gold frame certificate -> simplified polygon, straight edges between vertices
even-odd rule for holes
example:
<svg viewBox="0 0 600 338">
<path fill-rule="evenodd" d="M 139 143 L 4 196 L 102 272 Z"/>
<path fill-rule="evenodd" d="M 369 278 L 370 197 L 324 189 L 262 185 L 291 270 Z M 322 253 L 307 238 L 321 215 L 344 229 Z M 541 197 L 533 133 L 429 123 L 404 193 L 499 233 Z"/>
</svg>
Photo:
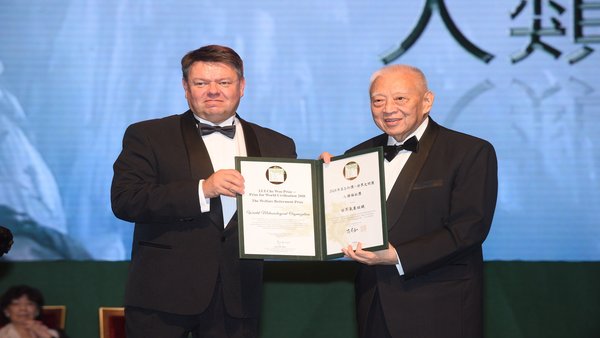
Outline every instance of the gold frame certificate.
<svg viewBox="0 0 600 338">
<path fill-rule="evenodd" d="M 374 251 L 388 248 L 387 233 L 383 160 L 383 149 L 379 147 L 334 157 L 328 165 L 319 160 L 243 157 L 236 157 L 236 168 L 245 179 L 245 194 L 237 196 L 238 223 L 241 258 L 296 260 L 327 260 L 343 257 L 342 248 L 351 245 L 355 248 L 358 242 L 362 243 L 363 249 Z"/>
</svg>

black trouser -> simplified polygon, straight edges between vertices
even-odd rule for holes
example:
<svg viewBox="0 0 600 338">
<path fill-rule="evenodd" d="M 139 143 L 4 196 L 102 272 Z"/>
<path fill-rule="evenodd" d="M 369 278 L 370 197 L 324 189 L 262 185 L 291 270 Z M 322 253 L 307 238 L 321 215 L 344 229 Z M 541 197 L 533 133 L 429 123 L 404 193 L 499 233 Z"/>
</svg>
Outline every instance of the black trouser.
<svg viewBox="0 0 600 338">
<path fill-rule="evenodd" d="M 365 330 L 359 330 L 365 334 L 360 338 L 392 338 L 387 328 L 387 324 L 385 323 L 385 319 L 379 296 L 378 291 L 376 291 L 374 297 L 373 302 L 370 309 L 368 314 L 366 323 L 362 324 L 365 326 Z"/>
<path fill-rule="evenodd" d="M 190 333 L 193 338 L 258 338 L 258 318 L 233 318 L 226 313 L 220 283 L 218 283 L 209 307 L 202 313 L 197 315 L 181 315 L 128 306 L 125 310 L 125 318 L 127 338 L 187 338 Z"/>
</svg>

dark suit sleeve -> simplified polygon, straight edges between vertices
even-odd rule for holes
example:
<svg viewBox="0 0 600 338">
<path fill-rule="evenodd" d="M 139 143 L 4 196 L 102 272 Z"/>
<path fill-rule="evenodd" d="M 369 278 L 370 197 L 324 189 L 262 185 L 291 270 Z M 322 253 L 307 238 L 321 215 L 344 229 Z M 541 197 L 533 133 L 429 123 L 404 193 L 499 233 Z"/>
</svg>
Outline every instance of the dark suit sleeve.
<svg viewBox="0 0 600 338">
<path fill-rule="evenodd" d="M 162 132 L 156 132 L 157 126 L 145 124 L 134 124 L 126 130 L 123 140 L 123 149 L 113 166 L 114 172 L 111 190 L 111 201 L 113 211 L 118 218 L 133 222 L 170 222 L 197 216 L 201 213 L 199 204 L 198 181 L 194 180 L 189 174 L 178 177 L 170 177 L 162 183 L 160 178 L 165 176 L 165 172 L 169 171 L 169 167 L 190 165 L 185 161 L 187 157 L 183 143 L 179 144 L 180 134 L 169 133 L 169 128 L 164 126 Z"/>
<path fill-rule="evenodd" d="M 269 147 L 274 149 L 264 150 L 264 149 L 268 147 L 263 147 L 263 151 L 265 157 L 274 157 L 293 158 L 297 158 L 296 148 L 293 140 L 287 137 L 283 137 L 279 136 L 276 142 L 271 142 Z"/>
<path fill-rule="evenodd" d="M 449 181 L 450 187 L 448 191 L 449 196 L 436 196 L 431 199 L 431 203 L 439 203 L 447 208 L 440 220 L 433 216 L 424 216 L 431 223 L 441 222 L 441 226 L 431 226 L 432 231 L 408 241 L 399 243 L 392 243 L 396 248 L 405 273 L 407 277 L 428 272 L 463 256 L 467 256 L 474 250 L 481 250 L 481 245 L 489 232 L 495 208 L 497 195 L 497 161 L 495 152 L 491 144 L 484 141 L 480 141 L 466 149 L 458 164 L 454 166 L 448 163 L 447 170 L 452 172 L 446 175 L 453 178 Z M 444 162 L 438 165 L 445 166 Z"/>
</svg>

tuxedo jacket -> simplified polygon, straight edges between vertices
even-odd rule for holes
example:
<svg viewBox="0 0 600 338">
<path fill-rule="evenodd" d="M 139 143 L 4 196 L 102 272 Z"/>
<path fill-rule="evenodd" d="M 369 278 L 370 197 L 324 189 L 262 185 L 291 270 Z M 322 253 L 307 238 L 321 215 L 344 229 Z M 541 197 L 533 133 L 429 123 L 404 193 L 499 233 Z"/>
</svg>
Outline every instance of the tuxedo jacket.
<svg viewBox="0 0 600 338">
<path fill-rule="evenodd" d="M 131 259 L 125 294 L 125 305 L 184 315 L 201 314 L 210 303 L 218 278 L 221 282 L 226 310 L 231 316 L 239 318 L 257 317 L 261 306 L 262 272 L 262 260 L 239 260 L 237 212 L 224 227 L 220 198 L 210 199 L 210 212 L 201 213 L 198 188 L 199 180 L 208 178 L 214 172 L 208 152 L 202 138 L 198 133 L 195 120 L 190 110 L 183 114 L 136 123 L 128 127 L 123 138 L 123 148 L 115 163 L 111 192 L 112 210 L 118 218 L 135 223 Z M 281 134 L 246 121 L 239 117 L 244 134 L 247 156 L 285 157 L 296 158 L 296 152 L 293 140 Z"/>
<path fill-rule="evenodd" d="M 462 338 L 483 336 L 483 269 L 482 244 L 488 234 L 495 209 L 497 194 L 497 160 L 493 146 L 487 141 L 441 127 L 430 118 L 428 126 L 419 142 L 418 151 L 412 153 L 397 179 L 393 186 L 386 203 L 389 242 L 396 248 L 404 273 L 402 277 L 394 265 L 360 266 L 356 279 L 357 307 L 360 335 L 363 336 L 369 310 L 375 296 L 379 298 L 388 328 L 393 337 Z M 387 145 L 388 135 L 383 134 L 364 142 L 348 151 L 353 151 Z"/>
</svg>

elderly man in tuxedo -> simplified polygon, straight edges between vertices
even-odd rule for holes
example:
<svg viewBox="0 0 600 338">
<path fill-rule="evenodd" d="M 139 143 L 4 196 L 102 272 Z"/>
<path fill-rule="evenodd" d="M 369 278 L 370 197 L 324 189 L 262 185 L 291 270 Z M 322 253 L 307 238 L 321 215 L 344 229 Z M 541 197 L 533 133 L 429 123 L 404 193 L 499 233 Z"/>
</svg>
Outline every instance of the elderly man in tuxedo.
<svg viewBox="0 0 600 338">
<path fill-rule="evenodd" d="M 370 93 L 371 110 L 374 123 L 384 132 L 354 147 L 349 152 L 383 145 L 385 152 L 384 172 L 387 198 L 386 203 L 389 246 L 387 250 L 372 252 L 363 250 L 360 243 L 354 251 L 352 246 L 343 249 L 345 256 L 361 263 L 356 278 L 356 295 L 359 336 L 363 338 L 408 337 L 439 338 L 481 338 L 483 334 L 483 268 L 482 245 L 490 229 L 497 198 L 497 160 L 493 146 L 487 141 L 439 126 L 429 115 L 435 96 L 428 88 L 426 78 L 420 69 L 407 65 L 390 65 L 377 71 L 371 76 Z M 331 155 L 323 152 L 322 157 L 327 163 Z"/>
<path fill-rule="evenodd" d="M 238 235 L 235 196 L 244 192 L 244 178 L 234 168 L 234 156 L 296 157 L 295 145 L 292 139 L 274 131 L 246 121 L 236 114 L 245 86 L 242 60 L 234 50 L 223 46 L 209 45 L 190 52 L 181 60 L 183 77 L 182 82 L 189 108 L 186 113 L 132 124 L 125 132 L 122 151 L 115 162 L 111 194 L 112 208 L 118 218 L 135 223 L 131 261 L 125 296 L 127 336 L 131 338 L 166 337 L 186 337 L 191 332 L 194 337 L 257 337 L 262 293 L 262 260 L 239 260 Z"/>
</svg>

